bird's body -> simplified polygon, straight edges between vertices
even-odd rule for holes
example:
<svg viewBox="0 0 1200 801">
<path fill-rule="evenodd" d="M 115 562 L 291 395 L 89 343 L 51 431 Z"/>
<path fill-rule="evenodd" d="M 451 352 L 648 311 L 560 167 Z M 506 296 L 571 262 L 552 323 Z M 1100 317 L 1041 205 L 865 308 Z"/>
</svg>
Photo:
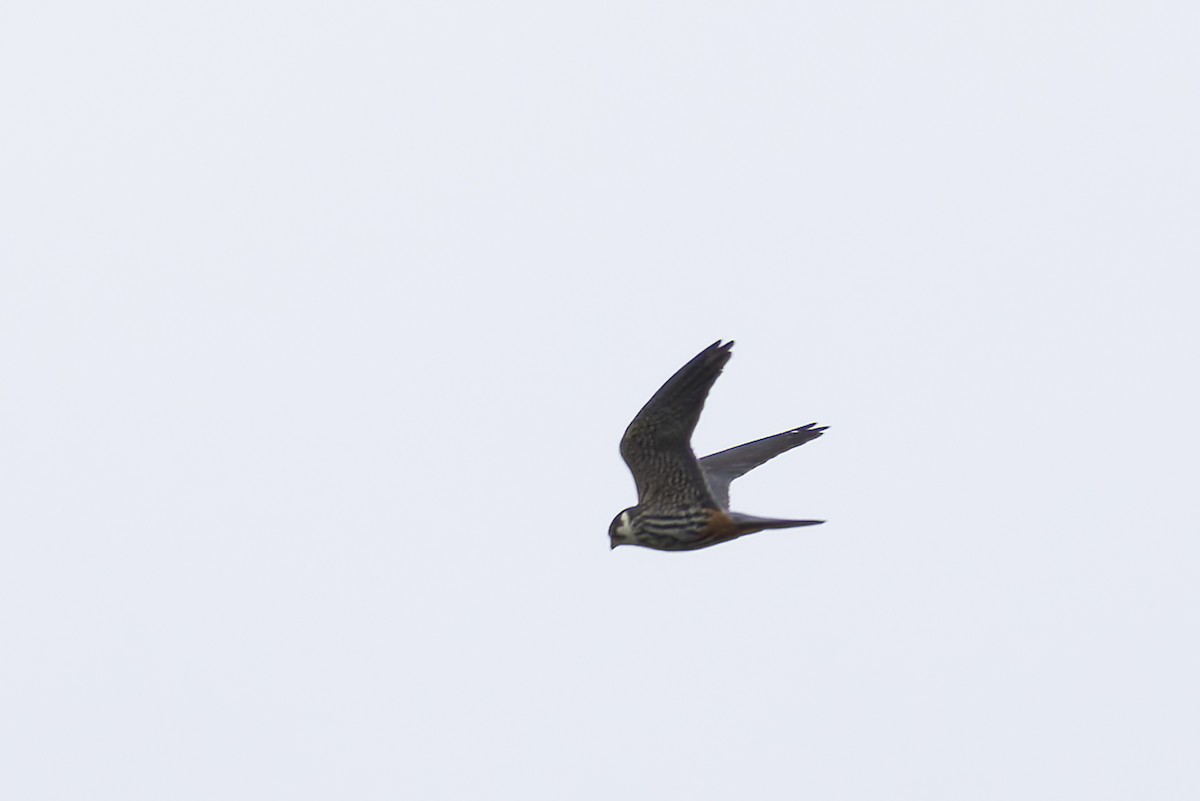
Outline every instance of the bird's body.
<svg viewBox="0 0 1200 801">
<path fill-rule="evenodd" d="M 825 429 L 812 424 L 697 459 L 689 442 L 711 387 L 729 359 L 732 343 L 717 342 L 693 358 L 660 388 L 629 425 L 621 442 L 621 453 L 633 475 L 638 493 L 638 504 L 619 513 L 610 526 L 610 545 L 631 544 L 661 550 L 696 550 L 762 530 L 814 525 L 824 521 L 757 517 L 729 511 L 729 484 L 736 478 L 777 455 L 820 436 Z"/>
</svg>

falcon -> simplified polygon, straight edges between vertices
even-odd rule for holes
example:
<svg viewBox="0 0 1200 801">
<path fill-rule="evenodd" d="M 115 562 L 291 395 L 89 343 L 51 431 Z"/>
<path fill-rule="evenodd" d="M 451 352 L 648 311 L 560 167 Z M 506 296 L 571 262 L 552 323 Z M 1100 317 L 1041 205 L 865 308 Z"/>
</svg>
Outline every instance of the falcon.
<svg viewBox="0 0 1200 801">
<path fill-rule="evenodd" d="M 710 390 L 731 356 L 732 342 L 715 342 L 683 366 L 651 398 L 630 423 L 621 441 L 620 451 L 634 478 L 639 503 L 618 513 L 609 527 L 610 548 L 628 544 L 666 551 L 694 550 L 709 547 L 760 531 L 816 525 L 825 521 L 758 517 L 729 510 L 730 482 L 774 457 L 822 435 L 826 428 L 813 423 L 697 459 L 691 447 L 691 438 Z"/>
</svg>

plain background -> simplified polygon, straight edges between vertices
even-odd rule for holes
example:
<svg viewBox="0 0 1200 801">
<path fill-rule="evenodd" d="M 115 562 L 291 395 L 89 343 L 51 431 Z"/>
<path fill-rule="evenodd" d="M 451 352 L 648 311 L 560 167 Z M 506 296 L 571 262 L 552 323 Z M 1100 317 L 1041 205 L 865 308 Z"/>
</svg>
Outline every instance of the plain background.
<svg viewBox="0 0 1200 801">
<path fill-rule="evenodd" d="M 0 277 L 0 628 L 0 786 L 13 799 L 1194 799 L 1200 796 L 1200 509 L 1197 500 L 1200 9 L 1194 2 L 796 3 L 251 3 L 8 3 L 0 15 Z M 739 341 L 695 436 L 702 454 L 816 420 L 830 432 L 734 484 L 734 508 L 754 514 L 828 518 L 825 527 L 760 535 L 691 555 L 608 548 L 606 526 L 635 497 L 616 444 L 631 415 L 676 368 L 718 337 Z"/>
</svg>

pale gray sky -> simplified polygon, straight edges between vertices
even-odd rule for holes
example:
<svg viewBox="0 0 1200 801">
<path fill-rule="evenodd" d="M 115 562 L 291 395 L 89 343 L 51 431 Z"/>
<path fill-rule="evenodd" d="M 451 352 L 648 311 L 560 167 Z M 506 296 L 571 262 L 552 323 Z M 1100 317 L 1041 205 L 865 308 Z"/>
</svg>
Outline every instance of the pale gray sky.
<svg viewBox="0 0 1200 801">
<path fill-rule="evenodd" d="M 830 799 L 1192 799 L 1200 797 L 1200 509 L 1197 502 L 1200 14 L 1195 3 L 250 3 L 8 3 L 0 14 L 0 482 L 0 636 L 0 784 L 17 799 Z M 608 548 L 606 525 L 635 495 L 616 445 L 629 418 L 672 371 L 717 337 L 739 341 L 696 434 L 705 452 L 819 420 L 830 432 L 734 484 L 734 507 L 755 514 L 827 518 L 825 527 L 769 533 L 690 555 Z"/>
</svg>

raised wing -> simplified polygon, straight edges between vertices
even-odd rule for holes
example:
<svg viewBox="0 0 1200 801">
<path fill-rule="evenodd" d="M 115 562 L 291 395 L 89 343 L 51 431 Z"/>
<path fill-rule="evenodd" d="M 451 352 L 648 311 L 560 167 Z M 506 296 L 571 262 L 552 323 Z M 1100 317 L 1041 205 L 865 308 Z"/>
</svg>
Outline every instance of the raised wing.
<svg viewBox="0 0 1200 801">
<path fill-rule="evenodd" d="M 821 436 L 827 427 L 812 423 L 805 426 L 728 449 L 705 457 L 698 461 L 713 496 L 722 508 L 728 510 L 730 485 L 733 480 L 778 455 Z"/>
<path fill-rule="evenodd" d="M 635 480 L 640 505 L 644 507 L 689 505 L 696 503 L 711 503 L 711 497 L 702 472 L 691 449 L 690 441 L 709 391 L 731 356 L 732 341 L 724 344 L 718 341 L 701 352 L 672 376 L 644 406 L 629 425 L 621 441 L 620 451 Z"/>
</svg>

